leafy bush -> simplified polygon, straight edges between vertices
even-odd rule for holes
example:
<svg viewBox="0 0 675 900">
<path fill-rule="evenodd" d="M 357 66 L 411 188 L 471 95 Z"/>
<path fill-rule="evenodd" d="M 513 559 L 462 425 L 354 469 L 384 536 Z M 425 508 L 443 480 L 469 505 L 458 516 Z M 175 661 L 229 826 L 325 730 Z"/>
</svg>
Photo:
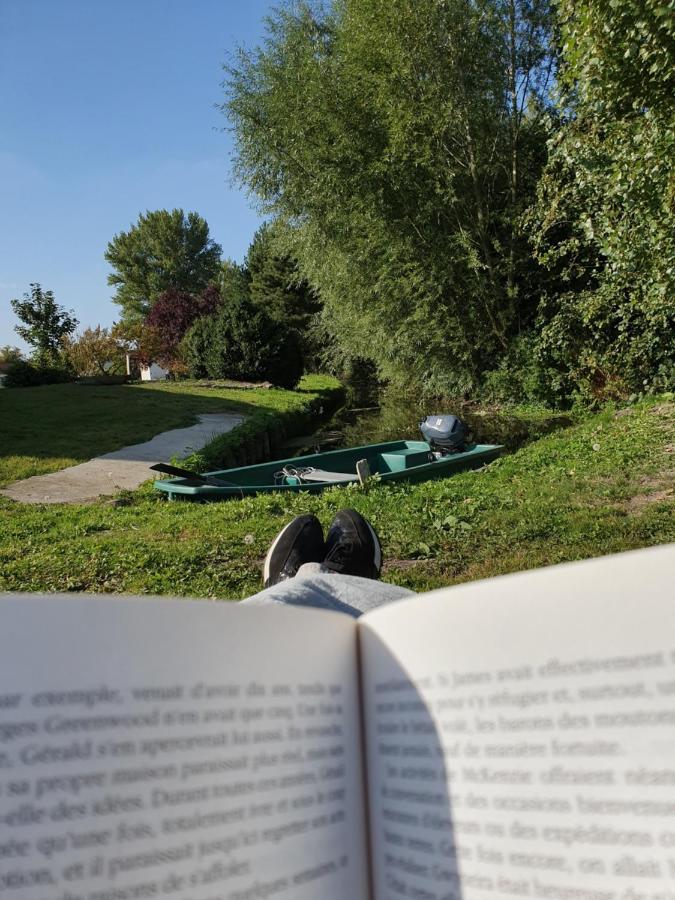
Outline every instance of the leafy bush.
<svg viewBox="0 0 675 900">
<path fill-rule="evenodd" d="M 675 119 L 668 126 L 648 112 L 620 121 L 602 122 L 593 110 L 566 126 L 551 145 L 551 157 L 539 187 L 539 200 L 531 219 L 535 255 L 552 276 L 552 289 L 544 295 L 538 314 L 538 352 L 543 366 L 557 373 L 559 397 L 572 396 L 598 401 L 672 388 L 669 374 L 675 365 L 675 310 L 672 300 L 675 283 L 675 208 L 667 202 L 673 177 L 672 146 L 675 139 Z"/>
<path fill-rule="evenodd" d="M 67 370 L 53 367 L 37 366 L 23 360 L 16 360 L 8 369 L 3 383 L 5 387 L 26 387 L 67 382 L 71 380 L 71 375 Z"/>
<path fill-rule="evenodd" d="M 555 405 L 555 401 L 560 399 L 552 383 L 552 373 L 545 370 L 539 357 L 535 335 L 521 335 L 513 340 L 498 367 L 484 374 L 481 393 L 485 399 L 501 402 L 532 403 L 542 402 Z"/>
<path fill-rule="evenodd" d="M 124 358 L 125 348 L 123 342 L 116 337 L 109 329 L 99 325 L 94 328 L 86 328 L 82 333 L 74 337 L 66 336 L 62 339 L 62 357 L 70 369 L 79 376 L 121 375 L 125 372 Z"/>
<path fill-rule="evenodd" d="M 300 343 L 296 332 L 281 322 L 275 320 L 264 310 L 245 298 L 224 306 L 213 315 L 199 319 L 187 333 L 182 343 L 183 359 L 193 377 L 228 378 L 243 380 L 268 380 L 281 387 L 292 388 L 296 386 L 302 373 L 303 367 Z"/>
<path fill-rule="evenodd" d="M 0 363 L 11 363 L 22 359 L 23 357 L 22 351 L 17 347 L 9 345 L 0 346 Z"/>
<path fill-rule="evenodd" d="M 675 20 L 670 6 L 660 0 L 558 0 L 563 60 L 560 79 L 562 124 L 549 144 L 549 158 L 538 186 L 538 200 L 528 218 L 535 257 L 544 266 L 550 280 L 537 313 L 538 355 L 543 371 L 548 371 L 556 398 L 597 402 L 672 389 L 675 370 L 675 153 Z"/>
</svg>

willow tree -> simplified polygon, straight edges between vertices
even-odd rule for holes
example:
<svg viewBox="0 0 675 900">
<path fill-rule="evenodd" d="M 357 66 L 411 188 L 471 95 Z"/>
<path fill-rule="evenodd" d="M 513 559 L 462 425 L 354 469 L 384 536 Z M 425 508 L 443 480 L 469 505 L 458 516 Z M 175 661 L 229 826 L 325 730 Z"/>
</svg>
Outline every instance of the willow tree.
<svg viewBox="0 0 675 900">
<path fill-rule="evenodd" d="M 534 304 L 527 288 L 528 261 L 518 223 L 544 160 L 542 114 L 552 60 L 548 49 L 549 13 L 546 0 L 337 0 L 327 11 L 304 3 L 280 9 L 267 20 L 266 42 L 252 52 L 241 51 L 227 69 L 227 97 L 223 106 L 236 136 L 236 172 L 285 232 L 288 250 L 324 302 L 324 316 L 342 344 L 357 356 L 373 359 L 384 376 L 423 382 L 442 389 L 467 390 L 506 352 L 513 337 L 531 318 Z"/>
</svg>

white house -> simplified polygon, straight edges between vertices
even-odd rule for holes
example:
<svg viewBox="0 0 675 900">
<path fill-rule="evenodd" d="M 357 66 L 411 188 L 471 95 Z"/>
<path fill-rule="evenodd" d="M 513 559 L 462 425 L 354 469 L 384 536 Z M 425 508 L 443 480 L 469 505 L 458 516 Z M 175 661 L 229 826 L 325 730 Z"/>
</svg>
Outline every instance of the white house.
<svg viewBox="0 0 675 900">
<path fill-rule="evenodd" d="M 169 370 L 165 369 L 157 363 L 153 362 L 149 366 L 140 366 L 140 375 L 142 381 L 157 381 L 166 379 Z"/>
<path fill-rule="evenodd" d="M 127 375 L 133 375 L 135 367 L 140 373 L 140 377 L 142 381 L 156 381 L 166 379 L 169 371 L 161 366 L 157 362 L 152 362 L 148 365 L 139 365 L 135 359 L 133 354 L 126 354 L 126 365 Z"/>
</svg>

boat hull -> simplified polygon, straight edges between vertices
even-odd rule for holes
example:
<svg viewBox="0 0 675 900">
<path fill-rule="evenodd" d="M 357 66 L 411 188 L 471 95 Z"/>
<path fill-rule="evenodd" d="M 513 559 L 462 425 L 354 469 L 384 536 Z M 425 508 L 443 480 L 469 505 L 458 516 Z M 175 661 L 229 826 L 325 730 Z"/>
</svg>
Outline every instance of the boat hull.
<svg viewBox="0 0 675 900">
<path fill-rule="evenodd" d="M 473 445 L 464 452 L 433 459 L 429 444 L 422 441 L 396 441 L 292 458 L 243 467 L 205 473 L 231 483 L 227 485 L 196 484 L 188 478 L 181 478 L 155 481 L 155 488 L 166 494 L 170 500 L 181 500 L 197 502 L 213 501 L 271 492 L 304 492 L 314 493 L 353 482 L 357 461 L 366 459 L 372 475 L 383 483 L 405 482 L 414 483 L 451 475 L 459 471 L 481 467 L 498 457 L 504 448 L 500 445 Z M 344 473 L 344 482 L 328 481 L 293 483 L 280 483 L 279 473 L 285 467 L 296 469 L 312 467 L 335 473 Z"/>
</svg>

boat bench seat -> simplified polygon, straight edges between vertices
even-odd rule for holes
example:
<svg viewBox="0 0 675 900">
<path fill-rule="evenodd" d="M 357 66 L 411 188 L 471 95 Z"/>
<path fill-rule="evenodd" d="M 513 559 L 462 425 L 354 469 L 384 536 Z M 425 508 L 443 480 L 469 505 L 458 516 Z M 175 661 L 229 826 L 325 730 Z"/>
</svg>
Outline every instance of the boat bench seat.
<svg viewBox="0 0 675 900">
<path fill-rule="evenodd" d="M 398 472 L 402 471 L 425 464 L 429 462 L 429 452 L 424 450 L 408 449 L 409 448 L 381 453 L 373 457 L 369 462 L 372 471 L 377 472 Z"/>
</svg>

